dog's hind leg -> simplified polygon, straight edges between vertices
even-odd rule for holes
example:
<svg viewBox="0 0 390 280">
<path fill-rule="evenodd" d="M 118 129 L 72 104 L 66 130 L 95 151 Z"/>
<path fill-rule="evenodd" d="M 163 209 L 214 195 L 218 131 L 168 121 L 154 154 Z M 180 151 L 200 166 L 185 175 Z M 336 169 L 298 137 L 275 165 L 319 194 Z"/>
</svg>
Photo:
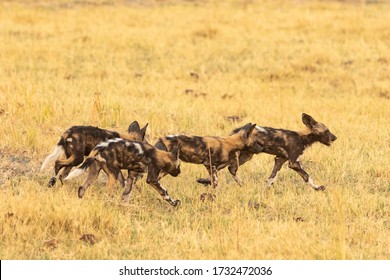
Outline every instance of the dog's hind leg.
<svg viewBox="0 0 390 280">
<path fill-rule="evenodd" d="M 96 162 L 95 162 L 91 164 L 88 171 L 88 176 L 86 180 L 83 184 L 83 185 L 79 187 L 78 192 L 78 197 L 81 198 L 83 197 L 85 192 L 87 189 L 97 178 L 101 169 L 97 164 Z"/>
<path fill-rule="evenodd" d="M 48 183 L 47 184 L 47 185 L 49 188 L 54 186 L 55 185 L 57 180 L 56 174 L 54 171 L 53 174 Z"/>
<path fill-rule="evenodd" d="M 254 154 L 249 151 L 244 150 L 240 152 L 237 152 L 236 154 L 236 158 L 228 168 L 229 171 L 232 175 L 237 184 L 241 187 L 242 187 L 242 182 L 238 175 L 237 174 L 238 168 L 245 163 L 252 159 Z"/>
<path fill-rule="evenodd" d="M 64 160 L 57 160 L 55 163 L 54 172 L 53 176 L 50 180 L 48 185 L 50 187 L 54 185 L 56 181 L 56 177 L 60 170 L 64 168 L 63 172 L 62 173 L 59 177 L 59 178 L 62 184 L 62 178 L 66 178 L 72 168 L 82 163 L 84 159 L 84 154 L 82 153 L 76 153 L 71 155 L 71 156 Z"/>
<path fill-rule="evenodd" d="M 267 186 L 271 186 L 275 181 L 278 173 L 283 165 L 288 159 L 284 157 L 276 156 L 274 160 L 275 162 L 271 175 L 269 177 L 266 182 L 269 185 Z"/>
<path fill-rule="evenodd" d="M 209 173 L 209 177 L 211 182 L 211 184 L 214 188 L 214 189 L 218 188 L 218 177 L 217 170 L 216 166 L 213 165 L 210 169 L 210 166 L 208 165 L 204 165 Z"/>
<path fill-rule="evenodd" d="M 321 191 L 325 190 L 325 186 L 321 186 L 314 184 L 313 180 L 312 179 L 305 170 L 304 171 L 301 165 L 298 161 L 290 161 L 289 164 L 289 168 L 293 169 L 295 171 L 302 177 L 304 181 L 310 185 L 314 190 Z"/>
<path fill-rule="evenodd" d="M 53 187 L 55 184 L 57 180 L 57 176 L 60 171 L 64 168 L 63 173 L 58 176 L 62 184 L 62 178 L 65 178 L 69 173 L 73 166 L 76 166 L 83 162 L 83 156 L 75 161 L 76 158 L 75 155 L 71 155 L 70 157 L 64 160 L 56 160 L 55 162 L 54 171 L 52 176 L 48 183 L 48 187 Z"/>
<path fill-rule="evenodd" d="M 213 185 L 213 186 L 215 189 L 218 185 L 218 180 L 217 171 L 215 166 L 212 166 L 212 168 L 207 164 L 204 165 L 207 170 L 209 174 L 209 178 L 199 178 L 196 180 L 197 182 L 202 184 L 205 186 Z"/>
<path fill-rule="evenodd" d="M 125 188 L 125 183 L 126 185 L 125 179 L 122 172 L 121 171 L 120 169 L 117 175 L 117 178 L 123 188 Z"/>
<path fill-rule="evenodd" d="M 63 180 L 62 179 L 67 177 L 71 170 L 72 170 L 72 166 L 68 166 L 64 168 L 62 172 L 59 176 L 59 177 L 61 184 L 63 184 Z"/>
<path fill-rule="evenodd" d="M 122 194 L 122 200 L 126 201 L 127 202 L 129 200 L 132 189 L 138 175 L 138 173 L 137 172 L 133 172 L 129 170 L 128 173 L 128 177 L 125 184 L 124 190 Z"/>
</svg>

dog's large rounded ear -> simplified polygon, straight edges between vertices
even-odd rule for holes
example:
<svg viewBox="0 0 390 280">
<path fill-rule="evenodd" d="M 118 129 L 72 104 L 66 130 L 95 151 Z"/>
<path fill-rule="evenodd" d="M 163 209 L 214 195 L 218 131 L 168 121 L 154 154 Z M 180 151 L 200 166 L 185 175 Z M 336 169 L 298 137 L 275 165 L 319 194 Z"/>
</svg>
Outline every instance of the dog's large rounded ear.
<svg viewBox="0 0 390 280">
<path fill-rule="evenodd" d="M 137 121 L 134 121 L 129 125 L 128 130 L 129 134 L 131 132 L 136 132 L 140 131 L 140 127 Z"/>
<path fill-rule="evenodd" d="M 168 150 L 165 144 L 160 140 L 154 145 L 155 148 L 160 150 L 167 151 L 168 151 Z"/>
<path fill-rule="evenodd" d="M 249 123 L 247 124 L 243 127 L 244 132 L 244 136 L 245 138 L 249 138 L 250 135 L 253 131 L 256 126 L 256 124 Z"/>
<path fill-rule="evenodd" d="M 180 143 L 170 152 L 174 155 L 175 155 L 176 158 L 179 159 L 180 153 Z"/>
<path fill-rule="evenodd" d="M 256 124 L 252 124 L 252 125 L 249 130 L 247 134 L 247 137 L 249 137 L 255 128 L 256 126 Z"/>
<path fill-rule="evenodd" d="M 140 133 L 142 138 L 142 142 L 144 140 L 146 132 L 147 126 L 148 128 L 148 122 L 141 130 L 140 128 Z"/>
<path fill-rule="evenodd" d="M 302 116 L 302 121 L 306 126 L 311 127 L 315 126 L 317 123 L 317 121 L 313 120 L 315 119 L 310 116 L 310 115 L 303 113 Z"/>
</svg>

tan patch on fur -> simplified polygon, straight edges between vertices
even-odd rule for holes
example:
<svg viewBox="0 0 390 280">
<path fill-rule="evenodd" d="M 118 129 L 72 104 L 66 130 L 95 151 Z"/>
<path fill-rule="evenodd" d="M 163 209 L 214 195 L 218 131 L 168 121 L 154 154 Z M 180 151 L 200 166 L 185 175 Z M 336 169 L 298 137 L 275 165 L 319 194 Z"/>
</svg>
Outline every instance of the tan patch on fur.
<svg viewBox="0 0 390 280">
<path fill-rule="evenodd" d="M 297 131 L 297 132 L 300 136 L 307 135 L 311 133 L 311 130 L 307 127 L 305 127 L 299 131 Z"/>
<path fill-rule="evenodd" d="M 127 134 L 120 134 L 120 138 L 132 141 L 142 141 L 142 136 L 137 132 L 130 132 Z"/>
<path fill-rule="evenodd" d="M 313 131 L 315 131 L 321 133 L 326 131 L 327 129 L 328 128 L 324 125 L 320 123 L 317 123 L 314 127 Z"/>
</svg>

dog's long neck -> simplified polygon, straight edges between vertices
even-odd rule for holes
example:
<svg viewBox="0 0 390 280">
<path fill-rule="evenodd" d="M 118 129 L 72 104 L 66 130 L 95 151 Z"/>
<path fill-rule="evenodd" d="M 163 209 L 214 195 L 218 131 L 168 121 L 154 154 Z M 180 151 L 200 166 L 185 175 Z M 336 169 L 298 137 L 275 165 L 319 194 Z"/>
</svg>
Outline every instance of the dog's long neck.
<svg viewBox="0 0 390 280">
<path fill-rule="evenodd" d="M 242 136 L 237 133 L 232 135 L 231 135 L 225 138 L 226 142 L 230 144 L 230 152 L 235 152 L 241 150 L 245 148 L 245 144 L 242 140 Z"/>
<path fill-rule="evenodd" d="M 309 147 L 310 146 L 314 143 L 318 141 L 318 140 L 315 134 L 314 134 L 308 129 L 304 130 L 306 131 L 299 132 L 300 136 L 303 141 L 305 147 Z"/>
</svg>

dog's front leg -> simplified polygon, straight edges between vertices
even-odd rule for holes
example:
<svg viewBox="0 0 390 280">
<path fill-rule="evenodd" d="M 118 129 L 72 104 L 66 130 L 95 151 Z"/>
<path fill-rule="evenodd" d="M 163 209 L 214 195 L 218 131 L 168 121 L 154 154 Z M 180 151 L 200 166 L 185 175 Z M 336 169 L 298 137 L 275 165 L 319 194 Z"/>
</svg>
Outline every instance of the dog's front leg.
<svg viewBox="0 0 390 280">
<path fill-rule="evenodd" d="M 109 195 L 112 196 L 113 196 L 114 189 L 114 185 L 117 177 L 117 173 L 109 172 L 108 175 L 108 179 L 106 185 L 109 190 Z"/>
<path fill-rule="evenodd" d="M 211 166 L 211 169 L 209 165 L 205 165 L 206 169 L 208 170 L 211 181 L 211 185 L 215 188 L 214 189 L 218 188 L 218 178 L 217 169 L 215 165 Z"/>
<path fill-rule="evenodd" d="M 236 183 L 241 187 L 242 187 L 242 183 L 241 180 L 237 174 L 238 167 L 238 163 L 234 163 L 232 164 L 228 167 L 228 169 L 229 171 L 233 177 Z"/>
<path fill-rule="evenodd" d="M 325 190 L 325 186 L 321 185 L 321 186 L 314 184 L 313 180 L 312 179 L 305 170 L 304 171 L 301 165 L 298 161 L 290 161 L 289 164 L 289 168 L 293 169 L 295 171 L 302 177 L 304 181 L 310 185 L 314 190 L 321 191 Z"/>
<path fill-rule="evenodd" d="M 179 201 L 181 200 L 173 200 L 168 194 L 167 190 L 162 187 L 158 180 L 158 175 L 159 177 L 160 170 L 156 168 L 150 167 L 148 171 L 147 178 L 146 182 L 154 188 L 163 198 L 165 200 L 171 205 L 175 207 L 179 206 L 181 202 Z"/>
</svg>

